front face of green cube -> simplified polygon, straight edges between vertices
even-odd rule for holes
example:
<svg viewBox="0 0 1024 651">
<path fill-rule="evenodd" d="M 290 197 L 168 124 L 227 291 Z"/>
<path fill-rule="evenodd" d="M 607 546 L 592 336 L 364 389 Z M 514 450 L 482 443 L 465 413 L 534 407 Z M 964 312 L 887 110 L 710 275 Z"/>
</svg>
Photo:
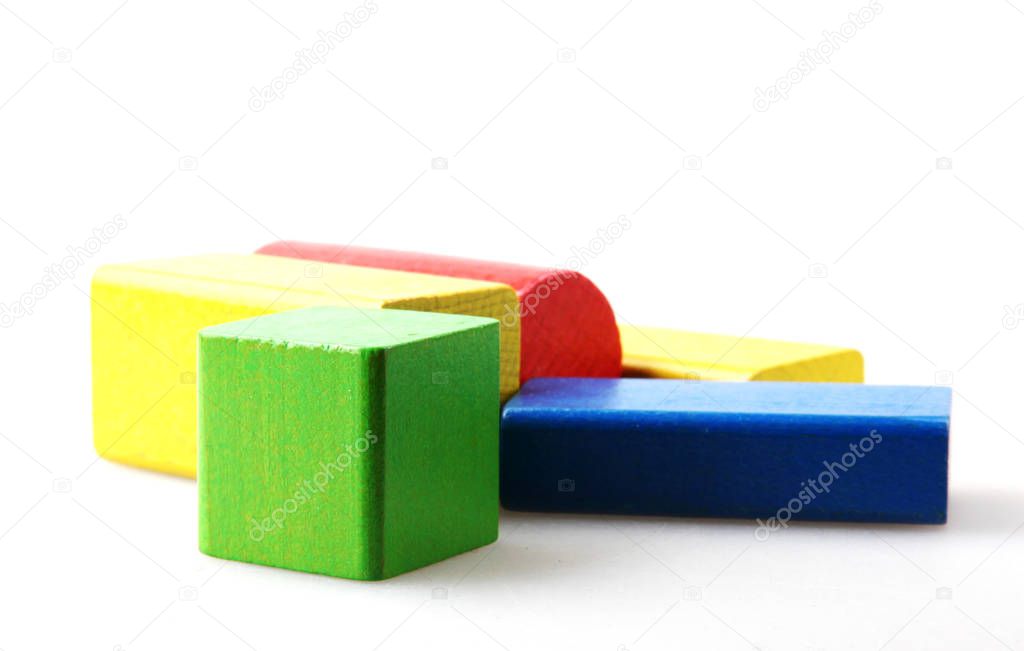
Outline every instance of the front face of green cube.
<svg viewBox="0 0 1024 651">
<path fill-rule="evenodd" d="M 282 341 L 279 329 L 272 338 L 237 334 L 241 330 L 217 326 L 201 333 L 199 343 L 199 454 L 200 550 L 224 558 L 354 579 L 383 579 L 492 542 L 498 534 L 498 330 L 495 322 L 481 324 L 395 345 L 358 347 Z M 316 308 L 260 318 L 288 320 L 305 311 L 323 318 L 339 308 Z M 400 334 L 397 321 L 382 326 Z"/>
<path fill-rule="evenodd" d="M 379 435 L 371 418 L 373 356 L 264 342 L 213 337 L 200 339 L 199 379 L 199 431 L 200 551 L 229 559 L 352 578 L 373 578 L 380 566 L 380 524 L 374 513 L 381 481 Z"/>
</svg>

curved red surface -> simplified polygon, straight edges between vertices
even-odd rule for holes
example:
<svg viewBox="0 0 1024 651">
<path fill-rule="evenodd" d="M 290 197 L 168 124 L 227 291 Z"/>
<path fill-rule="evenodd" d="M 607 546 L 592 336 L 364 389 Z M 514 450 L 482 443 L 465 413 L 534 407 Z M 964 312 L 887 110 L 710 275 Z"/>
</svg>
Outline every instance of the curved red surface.
<svg viewBox="0 0 1024 651">
<path fill-rule="evenodd" d="M 337 263 L 433 274 L 504 283 L 513 287 L 519 296 L 521 323 L 521 383 L 533 377 L 557 376 L 580 377 L 619 377 L 621 373 L 621 349 L 619 335 L 613 312 L 606 298 L 592 282 L 578 272 L 418 253 L 348 246 L 290 241 L 279 241 L 260 248 L 257 253 Z"/>
</svg>

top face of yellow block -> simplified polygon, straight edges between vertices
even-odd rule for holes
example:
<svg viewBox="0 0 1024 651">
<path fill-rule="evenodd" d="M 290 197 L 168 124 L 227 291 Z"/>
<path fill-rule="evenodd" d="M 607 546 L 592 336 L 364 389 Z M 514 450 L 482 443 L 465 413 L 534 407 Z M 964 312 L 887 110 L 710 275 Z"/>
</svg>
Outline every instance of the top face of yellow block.
<svg viewBox="0 0 1024 651">
<path fill-rule="evenodd" d="M 712 380 L 863 382 L 863 357 L 858 351 L 848 348 L 763 339 L 688 332 L 661 328 L 640 327 L 619 324 L 623 353 L 624 374 L 634 376 Z"/>
<path fill-rule="evenodd" d="M 101 269 L 106 273 L 147 274 L 152 276 L 151 280 L 167 287 L 176 283 L 203 282 L 210 290 L 215 285 L 231 284 L 233 293 L 237 293 L 239 286 L 323 295 L 343 296 L 351 301 L 369 306 L 388 307 L 392 304 L 431 297 L 444 297 L 474 295 L 489 295 L 502 292 L 507 286 L 494 283 L 372 268 L 306 261 L 276 256 L 213 254 L 105 266 Z"/>
<path fill-rule="evenodd" d="M 92 279 L 92 296 L 94 435 L 97 451 L 103 456 L 134 465 L 194 477 L 196 462 L 196 404 L 194 379 L 197 330 L 212 325 L 310 306 L 331 305 L 364 309 L 371 320 L 373 307 L 490 317 L 500 321 L 500 390 L 503 401 L 516 392 L 519 378 L 519 344 L 518 299 L 513 289 L 503 284 L 258 255 L 206 255 L 100 267 Z"/>
<path fill-rule="evenodd" d="M 513 289 L 500 283 L 336 264 L 313 262 L 276 256 L 213 254 L 103 266 L 96 273 L 94 283 L 108 283 L 187 295 L 196 295 L 210 301 L 221 301 L 230 305 L 255 305 L 264 307 L 265 313 L 318 305 L 336 305 L 361 308 L 387 308 L 480 316 L 498 319 L 501 333 L 501 396 L 507 400 L 518 388 L 520 349 L 520 330 L 517 298 Z"/>
</svg>

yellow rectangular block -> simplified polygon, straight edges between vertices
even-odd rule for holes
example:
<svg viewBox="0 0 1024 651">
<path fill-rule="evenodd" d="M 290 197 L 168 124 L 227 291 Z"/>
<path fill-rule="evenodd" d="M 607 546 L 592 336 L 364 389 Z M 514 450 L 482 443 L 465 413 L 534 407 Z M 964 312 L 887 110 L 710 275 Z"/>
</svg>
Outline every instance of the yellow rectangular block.
<svg viewBox="0 0 1024 651">
<path fill-rule="evenodd" d="M 641 377 L 739 381 L 864 382 L 863 355 L 854 349 L 772 340 L 687 332 L 661 328 L 637 327 L 619 323 L 623 355 L 623 375 Z"/>
<path fill-rule="evenodd" d="M 258 255 L 207 255 L 100 267 L 92 279 L 92 313 L 94 444 L 101 457 L 147 468 L 194 478 L 196 470 L 196 333 L 206 326 L 316 305 L 401 309 L 498 318 L 500 330 L 500 393 L 503 401 L 518 391 L 519 347 L 518 299 L 512 287 L 496 283 Z"/>
</svg>

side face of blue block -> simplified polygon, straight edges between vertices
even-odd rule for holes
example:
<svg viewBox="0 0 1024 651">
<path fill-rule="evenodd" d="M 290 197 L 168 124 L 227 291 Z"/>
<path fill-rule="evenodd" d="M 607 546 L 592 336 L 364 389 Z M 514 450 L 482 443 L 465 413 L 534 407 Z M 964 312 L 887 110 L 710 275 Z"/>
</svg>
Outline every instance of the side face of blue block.
<svg viewBox="0 0 1024 651">
<path fill-rule="evenodd" d="M 501 492 L 503 505 L 508 509 L 562 512 L 919 523 L 945 523 L 947 507 L 949 414 L 952 393 L 945 387 L 894 387 L 847 384 L 768 382 L 732 383 L 634 379 L 546 378 L 530 380 L 503 410 L 501 433 Z"/>
</svg>

